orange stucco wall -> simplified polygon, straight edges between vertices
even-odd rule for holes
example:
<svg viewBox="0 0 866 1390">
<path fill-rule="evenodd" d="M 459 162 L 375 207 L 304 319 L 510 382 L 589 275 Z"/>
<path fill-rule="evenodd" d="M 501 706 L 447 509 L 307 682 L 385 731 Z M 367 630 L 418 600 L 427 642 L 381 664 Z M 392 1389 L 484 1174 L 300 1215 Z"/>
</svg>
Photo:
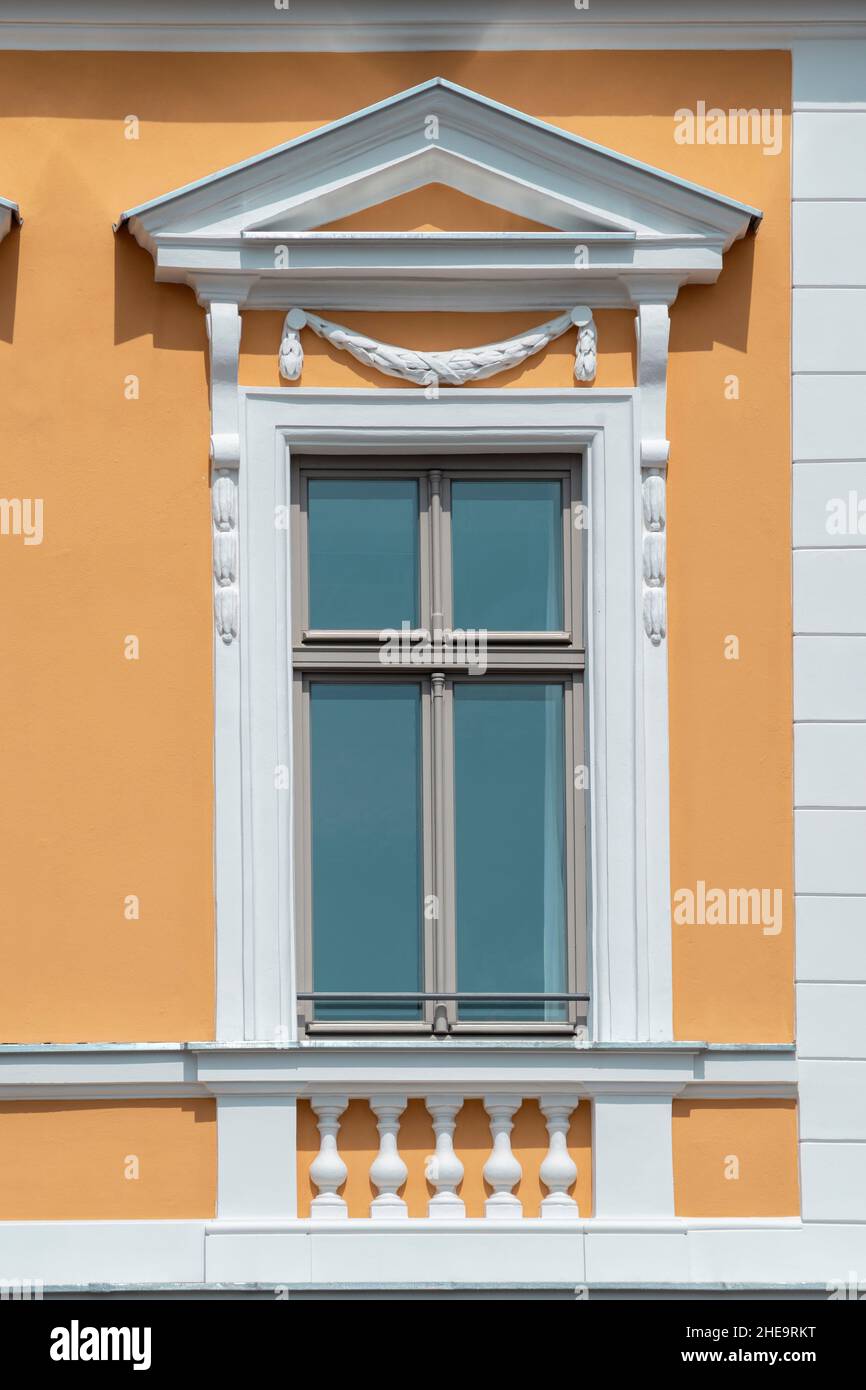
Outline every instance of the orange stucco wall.
<svg viewBox="0 0 866 1390">
<path fill-rule="evenodd" d="M 797 1112 L 794 1100 L 779 1099 L 771 1100 L 674 1100 L 672 1121 L 675 1203 L 676 1214 L 683 1217 L 790 1216 L 799 1215 L 799 1189 L 797 1159 Z"/>
<path fill-rule="evenodd" d="M 3 54 L 0 59 L 1 192 L 21 202 L 26 224 L 0 247 L 0 405 L 5 495 L 44 498 L 45 542 L 30 548 L 14 537 L 0 538 L 0 583 L 6 595 L 0 717 L 5 736 L 0 841 L 4 909 L 0 953 L 0 1040 L 200 1039 L 213 1035 L 211 586 L 204 319 L 188 289 L 154 285 L 151 257 L 111 226 L 119 211 L 437 73 L 604 143 L 765 209 L 761 232 L 730 250 L 719 284 L 685 291 L 673 309 L 670 409 L 669 563 L 673 886 L 778 887 L 784 891 L 784 930 L 771 938 L 758 927 L 677 927 L 674 938 L 676 1032 L 680 1037 L 762 1041 L 792 1037 L 792 979 L 789 520 L 789 159 L 764 155 L 759 147 L 677 145 L 672 112 L 698 103 L 789 108 L 789 57 L 771 53 L 265 55 Z M 487 316 L 340 315 L 394 341 L 433 347 L 498 338 L 536 318 L 512 314 Z M 279 315 L 246 315 L 241 381 L 275 383 Z M 634 380 L 631 316 L 600 314 L 600 386 Z M 389 385 L 311 337 L 303 382 Z M 571 346 L 565 338 L 498 385 L 571 385 Z M 416 225 L 480 215 L 439 190 L 387 213 Z M 140 898 L 140 919 L 126 920 L 123 903 L 132 893 Z M 140 139 L 124 139 L 124 117 L 140 117 Z M 140 660 L 125 660 L 124 638 L 139 637 Z M 725 638 L 739 637 L 740 660 L 725 660 Z M 725 398 L 728 375 L 739 377 L 739 399 Z M 138 377 L 139 399 L 125 398 L 129 376 Z"/>
<path fill-rule="evenodd" d="M 377 1194 L 369 1179 L 369 1168 L 379 1148 L 375 1117 L 365 1101 L 352 1101 L 341 1118 L 339 1147 L 350 1174 L 341 1192 L 353 1217 L 369 1217 L 370 1202 Z M 480 1100 L 468 1100 L 458 1114 L 453 1143 L 466 1171 L 460 1190 L 469 1217 L 483 1217 L 485 1197 L 490 1194 L 481 1171 L 491 1149 L 489 1120 Z M 431 1119 L 422 1100 L 410 1100 L 400 1124 L 399 1151 L 410 1172 L 402 1194 L 411 1216 L 426 1217 L 428 1199 L 434 1192 L 424 1177 L 425 1160 L 436 1149 Z M 537 1174 L 549 1144 L 544 1119 L 535 1101 L 526 1101 L 515 1115 L 511 1142 L 524 1174 L 514 1191 L 523 1204 L 525 1217 L 537 1217 L 545 1190 Z M 572 1192 L 582 1216 L 592 1215 L 591 1160 L 591 1107 L 584 1101 L 573 1114 L 568 1137 L 569 1153 L 577 1166 L 578 1176 Z M 320 1147 L 315 1115 L 307 1100 L 298 1105 L 298 1215 L 309 1216 L 310 1201 L 317 1191 L 309 1179 L 309 1168 Z"/>
<path fill-rule="evenodd" d="M 95 1101 L 91 1100 L 0 1102 L 0 1220 L 103 1220 L 213 1217 L 216 1197 L 216 1134 L 215 1101 L 201 1100 Z"/>
</svg>

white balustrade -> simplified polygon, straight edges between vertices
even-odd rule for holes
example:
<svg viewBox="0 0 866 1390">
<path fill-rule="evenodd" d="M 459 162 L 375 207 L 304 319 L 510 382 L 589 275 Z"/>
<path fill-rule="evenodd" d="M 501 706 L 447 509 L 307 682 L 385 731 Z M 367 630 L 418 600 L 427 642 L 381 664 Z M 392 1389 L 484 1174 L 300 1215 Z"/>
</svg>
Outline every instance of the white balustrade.
<svg viewBox="0 0 866 1390">
<path fill-rule="evenodd" d="M 454 1144 L 457 1117 L 466 1099 L 461 1092 L 429 1093 L 425 1098 L 435 1137 L 435 1151 L 426 1158 L 424 1176 L 434 1191 L 427 1204 L 427 1218 L 436 1221 L 466 1219 L 466 1205 L 459 1192 L 466 1171 Z M 546 1220 L 578 1219 L 580 1210 L 571 1192 L 579 1172 L 568 1150 L 568 1129 L 579 1099 L 573 1092 L 541 1092 L 538 1102 L 548 1132 L 548 1147 L 537 1171 L 546 1193 L 541 1201 L 540 1216 Z M 489 1120 L 492 1146 L 482 1171 L 491 1194 L 484 1202 L 484 1216 L 491 1220 L 521 1220 L 524 1208 L 515 1191 L 524 1173 L 511 1147 L 514 1116 L 524 1102 L 523 1094 L 492 1092 L 482 1098 Z M 398 1148 L 401 1119 L 407 1105 L 407 1095 L 381 1091 L 368 1097 L 379 1135 L 379 1149 L 368 1170 L 370 1181 L 377 1194 L 370 1204 L 370 1216 L 377 1220 L 406 1220 L 409 1206 L 400 1194 L 410 1174 Z M 310 1167 L 310 1178 L 318 1192 L 311 1202 L 311 1218 L 316 1221 L 347 1219 L 347 1202 L 338 1193 L 348 1177 L 347 1165 L 337 1148 L 341 1117 L 348 1105 L 348 1095 L 316 1093 L 310 1098 L 320 1136 L 320 1148 Z"/>
<path fill-rule="evenodd" d="M 401 1116 L 406 1107 L 408 1097 L 385 1094 L 370 1096 L 370 1107 L 376 1116 L 380 1142 L 379 1151 L 370 1168 L 370 1180 L 378 1190 L 378 1195 L 371 1203 L 371 1217 L 378 1219 L 405 1219 L 408 1215 L 407 1203 L 397 1194 L 408 1178 L 408 1169 L 398 1152 L 398 1136 Z"/>
<path fill-rule="evenodd" d="M 485 1201 L 485 1216 L 491 1219 L 520 1219 L 522 1215 L 522 1204 L 512 1191 L 522 1178 L 522 1167 L 512 1151 L 510 1137 L 513 1126 L 513 1116 L 522 1104 L 522 1097 L 514 1094 L 484 1096 L 483 1103 L 489 1117 L 493 1147 L 483 1169 L 483 1177 L 493 1190 L 492 1196 Z"/>
<path fill-rule="evenodd" d="M 320 1136 L 320 1149 L 310 1168 L 310 1178 L 318 1190 L 318 1195 L 311 1201 L 311 1218 L 317 1220 L 345 1219 L 348 1214 L 347 1205 L 344 1199 L 338 1195 L 338 1190 L 346 1180 L 348 1175 L 347 1166 L 338 1151 L 337 1140 L 340 1124 L 340 1117 L 347 1107 L 349 1098 L 345 1095 L 315 1096 L 311 1097 L 311 1106 L 317 1117 L 317 1126 Z"/>
<path fill-rule="evenodd" d="M 549 1148 L 540 1167 L 540 1177 L 549 1194 L 541 1202 L 541 1217 L 548 1219 L 576 1218 L 579 1214 L 577 1203 L 568 1190 L 575 1183 L 578 1173 L 577 1166 L 568 1152 L 567 1141 L 570 1118 L 577 1104 L 575 1096 L 564 1094 L 544 1094 L 539 1100 L 539 1107 L 544 1116 L 549 1137 Z"/>
<path fill-rule="evenodd" d="M 425 1168 L 425 1178 L 437 1190 L 428 1203 L 428 1216 L 432 1219 L 458 1219 L 466 1217 L 465 1204 L 456 1191 L 464 1176 L 464 1166 L 453 1149 L 453 1138 L 457 1115 L 463 1104 L 463 1097 L 457 1095 L 445 1094 L 426 1097 L 426 1106 L 432 1118 L 436 1143 L 435 1153 L 428 1158 Z"/>
</svg>

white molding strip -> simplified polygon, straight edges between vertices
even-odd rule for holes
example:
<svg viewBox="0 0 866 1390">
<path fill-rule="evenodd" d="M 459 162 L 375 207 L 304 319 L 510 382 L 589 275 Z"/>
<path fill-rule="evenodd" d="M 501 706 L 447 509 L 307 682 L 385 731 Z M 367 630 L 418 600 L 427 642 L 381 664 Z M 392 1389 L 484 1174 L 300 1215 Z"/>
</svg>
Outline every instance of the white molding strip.
<svg viewBox="0 0 866 1390">
<path fill-rule="evenodd" d="M 667 1038 L 673 1033 L 672 938 L 669 892 L 670 874 L 669 822 L 670 818 L 669 730 L 666 568 L 666 479 L 669 451 L 666 420 L 670 318 L 668 302 L 639 299 L 636 305 L 637 374 L 640 402 L 640 432 L 642 601 L 643 629 L 647 639 L 642 648 L 643 724 L 639 735 L 641 767 L 639 777 L 643 790 L 638 813 L 645 815 L 647 933 L 650 945 L 645 958 L 647 976 L 640 983 L 640 1008 L 646 1011 L 646 1032 L 653 1039 Z"/>
<path fill-rule="evenodd" d="M 214 596 L 214 607 L 217 632 L 223 643 L 229 644 L 237 637 L 239 616 L 237 472 L 240 462 L 240 439 L 238 405 L 238 364 L 242 322 L 236 303 L 215 302 L 208 305 L 206 320 L 210 359 L 211 435 Z"/>
<path fill-rule="evenodd" d="M 666 521 L 666 472 L 670 449 L 666 425 L 666 397 L 670 319 L 668 306 L 663 301 L 637 304 L 635 325 L 637 341 L 637 381 L 641 391 L 640 458 L 643 480 L 642 486 L 643 538 L 643 617 L 645 632 L 655 646 L 666 638 L 667 622 L 665 589 L 666 571 L 665 537 Z"/>
<path fill-rule="evenodd" d="M 553 0 L 539 0 L 530 13 L 518 0 L 443 0 L 432 10 L 410 10 L 398 0 L 378 0 L 347 19 L 346 7 L 331 0 L 292 0 L 291 5 L 268 13 L 252 0 L 218 0 L 205 6 L 195 0 L 152 0 L 146 12 L 127 19 L 111 0 L 35 0 L 8 7 L 0 25 L 0 47 L 7 49 L 200 51 L 205 52 L 322 52 L 578 50 L 598 48 L 726 48 L 787 47 L 794 38 L 850 38 L 864 34 L 862 7 L 854 0 L 826 0 L 819 10 L 807 0 L 727 0 L 706 0 L 698 7 L 683 0 L 666 0 L 649 9 L 638 0 L 606 0 L 604 7 L 567 8 Z"/>
<path fill-rule="evenodd" d="M 214 800 L 214 873 L 216 908 L 216 1024 L 219 1037 L 243 1037 L 244 1017 L 243 995 L 246 972 L 243 954 L 241 845 L 242 841 L 241 734 L 242 725 L 240 651 L 237 639 L 240 627 L 240 530 L 238 473 L 241 458 L 240 399 L 238 384 L 239 354 L 242 324 L 238 303 L 216 297 L 205 301 L 209 351 L 211 424 L 210 445 L 214 615 L 216 638 L 214 645 L 214 777 L 223 794 Z"/>
<path fill-rule="evenodd" d="M 437 385 L 456 386 L 496 375 L 519 365 L 529 357 L 538 353 L 573 327 L 577 327 L 574 373 L 576 381 L 589 382 L 595 378 L 598 341 L 597 328 L 589 306 L 579 306 L 533 329 L 505 340 L 476 347 L 437 351 L 418 350 L 392 345 L 298 308 L 291 309 L 286 315 L 279 354 L 280 376 L 289 381 L 299 380 L 303 366 L 303 353 L 299 332 L 305 325 L 334 347 L 347 352 L 363 364 L 387 375 L 427 386 Z"/>
</svg>

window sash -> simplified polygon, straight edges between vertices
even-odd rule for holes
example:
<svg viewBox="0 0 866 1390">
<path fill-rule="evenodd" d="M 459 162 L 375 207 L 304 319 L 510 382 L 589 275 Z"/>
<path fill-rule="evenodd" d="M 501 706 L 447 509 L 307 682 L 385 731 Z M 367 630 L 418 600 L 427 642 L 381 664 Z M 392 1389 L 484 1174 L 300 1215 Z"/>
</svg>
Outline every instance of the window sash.
<svg viewBox="0 0 866 1390">
<path fill-rule="evenodd" d="M 451 549 L 451 482 L 455 477 L 461 480 L 558 480 L 562 489 L 563 631 L 556 632 L 540 629 L 523 632 L 488 630 L 488 642 L 495 645 L 556 644 L 583 653 L 583 558 L 579 531 L 575 529 L 575 508 L 581 499 L 580 465 L 577 459 L 556 463 L 557 455 L 538 456 L 506 455 L 500 456 L 449 456 L 432 460 L 428 466 L 415 460 L 378 458 L 363 465 L 349 466 L 344 458 L 299 459 L 294 463 L 292 477 L 292 541 L 293 643 L 296 648 L 312 643 L 372 644 L 379 642 L 379 632 L 353 629 L 314 630 L 309 625 L 308 487 L 310 478 L 339 478 L 351 480 L 391 477 L 417 480 L 419 487 L 419 559 L 420 571 L 419 624 L 428 630 L 434 628 L 435 598 L 439 597 L 444 628 L 454 627 Z"/>
<path fill-rule="evenodd" d="M 294 744 L 296 793 L 295 836 L 296 931 L 297 973 L 299 992 L 311 992 L 314 987 L 313 959 L 312 844 L 312 756 L 310 688 L 312 683 L 368 684 L 381 685 L 382 680 L 368 674 L 329 672 L 325 674 L 298 673 L 295 678 L 295 721 Z M 435 891 L 431 829 L 433 825 L 433 749 L 430 699 L 423 682 L 402 672 L 387 678 L 389 684 L 396 682 L 421 686 L 421 801 L 422 891 L 423 905 L 428 902 Z M 315 1017 L 315 1007 L 308 1001 L 299 1003 L 299 1013 L 307 1031 L 350 1033 L 368 1031 L 395 1033 L 429 1032 L 433 1022 L 433 1003 L 424 1001 L 419 1020 L 325 1019 Z M 422 951 L 424 991 L 435 977 L 437 946 L 435 925 L 422 911 Z"/>
<path fill-rule="evenodd" d="M 586 993 L 586 931 L 587 913 L 585 796 L 573 796 L 574 769 L 578 761 L 577 750 L 584 747 L 583 679 L 580 673 L 562 675 L 563 693 L 564 752 L 565 926 L 566 979 L 564 993 Z M 441 887 L 444 899 L 439 939 L 443 971 L 438 988 L 455 993 L 460 987 L 457 968 L 456 804 L 455 784 L 454 685 L 459 681 L 475 683 L 483 678 L 461 677 L 445 680 L 443 699 L 445 757 L 443 763 L 443 825 L 445 841 L 445 857 Z M 498 1020 L 461 1019 L 459 1002 L 448 1000 L 443 1009 L 450 1031 L 457 1034 L 554 1032 L 569 1031 L 586 1018 L 586 1004 L 569 1000 L 563 1022 L 509 1020 L 506 1013 Z M 553 683 L 561 678 L 546 670 L 511 678 L 494 675 L 490 681 L 496 684 Z"/>
<path fill-rule="evenodd" d="M 418 459 L 369 459 L 350 467 L 345 459 L 296 460 L 292 477 L 294 682 L 296 795 L 295 866 L 299 994 L 312 992 L 312 935 L 310 794 L 311 790 L 309 690 L 311 681 L 406 681 L 420 685 L 422 718 L 422 824 L 424 905 L 437 901 L 438 916 L 423 913 L 424 992 L 437 996 L 457 993 L 454 744 L 454 686 L 461 682 L 559 682 L 563 687 L 566 768 L 564 780 L 566 935 L 566 994 L 586 994 L 586 830 L 583 794 L 574 795 L 574 769 L 583 759 L 583 731 L 582 563 L 581 533 L 573 528 L 573 506 L 580 497 L 579 461 L 552 456 L 529 460 L 524 456 Z M 419 552 L 421 563 L 421 624 L 433 628 L 433 604 L 438 597 L 446 629 L 451 626 L 450 477 L 556 477 L 563 487 L 563 611 L 568 631 L 489 634 L 486 674 L 470 674 L 456 665 L 383 666 L 379 659 L 380 633 L 310 632 L 306 626 L 306 479 L 313 475 L 353 477 L 405 476 L 419 479 Z M 424 1000 L 419 1020 L 317 1019 L 312 1001 L 298 1003 L 303 1026 L 312 1033 L 429 1032 L 529 1034 L 570 1031 L 587 1017 L 584 1001 L 568 1001 L 564 1021 L 500 1019 L 461 1019 L 457 1000 Z"/>
</svg>

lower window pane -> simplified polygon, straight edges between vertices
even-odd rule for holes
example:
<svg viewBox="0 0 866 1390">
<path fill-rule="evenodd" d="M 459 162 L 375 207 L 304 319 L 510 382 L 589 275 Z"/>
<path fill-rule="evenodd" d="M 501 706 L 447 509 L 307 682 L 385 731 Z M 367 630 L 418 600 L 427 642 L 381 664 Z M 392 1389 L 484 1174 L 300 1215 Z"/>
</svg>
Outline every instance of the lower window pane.
<svg viewBox="0 0 866 1390">
<path fill-rule="evenodd" d="M 421 696 L 419 684 L 386 685 L 314 682 L 310 685 L 313 986 L 314 991 L 416 991 L 422 989 Z M 420 1003 L 391 1004 L 372 1001 L 368 1004 L 316 1003 L 315 1016 L 321 1019 L 420 1019 Z"/>
<path fill-rule="evenodd" d="M 567 990 L 565 881 L 564 690 L 562 683 L 454 684 L 457 985 L 459 991 L 558 993 Z M 568 1016 L 566 1003 L 459 1004 L 461 1020 L 563 1020 Z"/>
</svg>

